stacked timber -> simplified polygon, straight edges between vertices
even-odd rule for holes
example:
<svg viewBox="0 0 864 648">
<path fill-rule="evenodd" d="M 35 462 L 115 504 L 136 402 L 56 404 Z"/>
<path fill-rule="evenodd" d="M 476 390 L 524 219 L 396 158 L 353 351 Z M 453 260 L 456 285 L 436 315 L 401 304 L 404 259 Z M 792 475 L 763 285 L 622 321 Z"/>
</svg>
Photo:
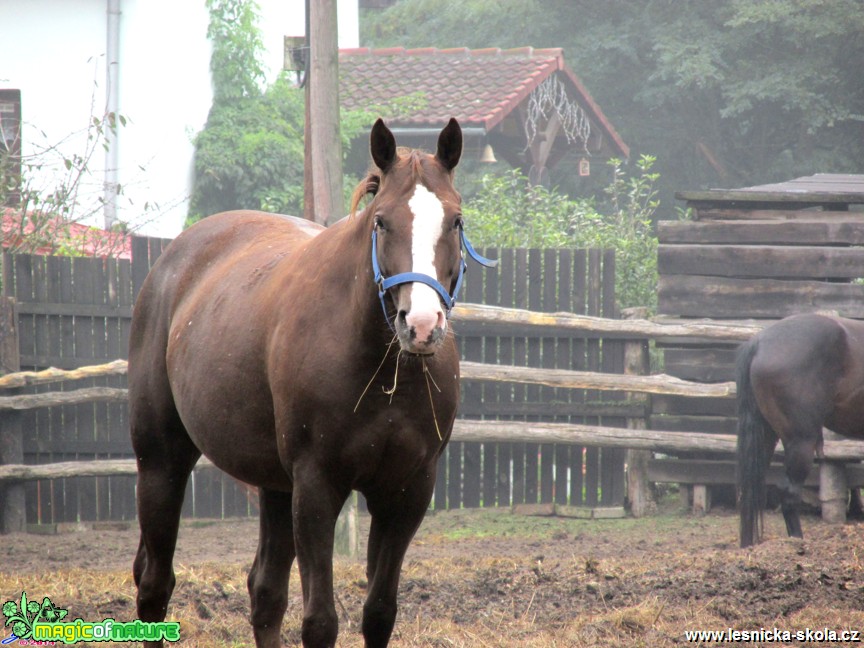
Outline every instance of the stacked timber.
<svg viewBox="0 0 864 648">
<path fill-rule="evenodd" d="M 706 319 L 768 324 L 787 316 L 804 312 L 831 311 L 846 317 L 864 319 L 864 217 L 864 175 L 818 174 L 781 183 L 738 189 L 677 193 L 676 197 L 687 202 L 693 220 L 660 222 L 658 229 L 659 311 L 667 319 L 682 320 Z M 673 396 L 658 396 L 653 399 L 652 426 L 656 429 L 722 433 L 735 433 L 735 406 L 733 398 L 690 399 Z M 739 341 L 665 341 L 665 373 L 688 380 L 710 383 L 734 380 L 734 362 Z"/>
</svg>

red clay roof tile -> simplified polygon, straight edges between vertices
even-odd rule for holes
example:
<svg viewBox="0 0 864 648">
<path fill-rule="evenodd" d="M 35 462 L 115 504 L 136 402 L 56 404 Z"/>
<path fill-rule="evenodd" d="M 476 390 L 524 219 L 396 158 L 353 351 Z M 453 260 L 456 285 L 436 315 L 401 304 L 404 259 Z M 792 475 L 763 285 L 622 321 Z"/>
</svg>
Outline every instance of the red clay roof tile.
<svg viewBox="0 0 864 648">
<path fill-rule="evenodd" d="M 389 107 L 396 98 L 409 97 L 414 100 L 391 122 L 400 126 L 438 126 L 455 116 L 463 126 L 483 127 L 488 133 L 520 104 L 541 83 L 552 74 L 560 72 L 570 87 L 575 99 L 602 130 L 619 155 L 628 157 L 629 150 L 576 75 L 566 67 L 561 48 L 536 49 L 529 47 L 508 49 L 488 48 L 473 50 L 464 47 L 447 49 L 425 48 L 409 49 L 395 47 L 383 49 L 357 48 L 340 50 L 340 103 L 348 109 L 373 109 L 377 106 Z"/>
</svg>

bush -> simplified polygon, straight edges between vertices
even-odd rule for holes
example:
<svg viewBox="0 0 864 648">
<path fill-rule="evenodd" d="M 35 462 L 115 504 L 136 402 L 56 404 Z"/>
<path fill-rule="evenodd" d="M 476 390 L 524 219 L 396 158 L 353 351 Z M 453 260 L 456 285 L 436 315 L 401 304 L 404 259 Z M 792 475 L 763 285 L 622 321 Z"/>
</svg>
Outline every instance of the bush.
<svg viewBox="0 0 864 648">
<path fill-rule="evenodd" d="M 500 176 L 483 176 L 477 194 L 467 201 L 464 210 L 471 238 L 477 245 L 494 247 L 561 248 L 608 248 L 616 251 L 616 294 L 619 307 L 646 306 L 652 312 L 656 310 L 657 266 L 657 239 L 653 229 L 653 218 L 658 206 L 654 187 L 659 175 L 650 171 L 656 159 L 650 156 L 643 156 L 635 163 L 639 175 L 627 177 L 619 160 L 610 160 L 613 171 L 613 181 L 606 189 L 606 199 L 598 210 L 595 199 L 572 199 L 552 189 L 529 185 L 527 178 L 516 170 Z"/>
</svg>

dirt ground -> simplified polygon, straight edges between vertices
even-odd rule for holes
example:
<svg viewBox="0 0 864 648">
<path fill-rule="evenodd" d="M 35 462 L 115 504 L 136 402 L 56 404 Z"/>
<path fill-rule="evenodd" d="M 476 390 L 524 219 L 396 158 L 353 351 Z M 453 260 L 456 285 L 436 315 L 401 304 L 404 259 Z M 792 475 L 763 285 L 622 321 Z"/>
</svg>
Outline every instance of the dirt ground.
<svg viewBox="0 0 864 648">
<path fill-rule="evenodd" d="M 714 511 L 705 517 L 692 517 L 672 504 L 652 518 L 597 521 L 515 515 L 506 510 L 454 511 L 428 515 L 405 560 L 400 588 L 400 609 L 392 646 L 555 646 L 628 646 L 728 645 L 705 637 L 688 641 L 686 631 L 714 630 L 763 631 L 760 640 L 742 645 L 853 645 L 853 641 L 828 643 L 826 631 L 864 631 L 864 523 L 829 527 L 814 517 L 804 518 L 805 541 L 786 539 L 779 514 L 767 515 L 765 543 L 749 550 L 737 548 L 737 519 L 732 511 Z M 19 598 L 23 588 L 31 599 L 49 596 L 56 605 L 70 609 L 70 618 L 132 620 L 136 617 L 130 567 L 137 542 L 137 528 L 132 524 L 70 530 L 50 536 L 16 534 L 0 538 L 0 602 Z M 177 585 L 168 617 L 181 623 L 182 644 L 189 646 L 252 646 L 245 580 L 257 543 L 256 521 L 184 521 L 176 555 Z M 359 625 L 366 584 L 362 560 L 336 558 L 335 571 L 341 647 L 362 647 Z M 301 613 L 300 589 L 295 566 L 289 591 L 290 604 L 282 635 L 286 645 L 298 645 Z M 369 520 L 362 519 L 361 530 L 364 534 Z M 792 632 L 790 639 L 772 632 Z"/>
</svg>

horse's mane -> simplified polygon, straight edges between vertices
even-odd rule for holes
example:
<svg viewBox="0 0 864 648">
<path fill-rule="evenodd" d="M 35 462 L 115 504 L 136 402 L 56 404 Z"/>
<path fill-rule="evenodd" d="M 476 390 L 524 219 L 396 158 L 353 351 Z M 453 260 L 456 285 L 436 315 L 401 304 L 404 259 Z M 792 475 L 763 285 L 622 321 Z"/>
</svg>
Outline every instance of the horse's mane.
<svg viewBox="0 0 864 648">
<path fill-rule="evenodd" d="M 356 214 L 361 201 L 368 195 L 375 196 L 380 188 L 383 172 L 375 165 L 353 190 L 349 215 L 353 218 Z M 393 166 L 410 166 L 412 179 L 416 181 L 421 180 L 425 174 L 423 168 L 422 161 L 428 153 L 422 150 L 405 147 L 398 147 L 396 160 Z"/>
</svg>

